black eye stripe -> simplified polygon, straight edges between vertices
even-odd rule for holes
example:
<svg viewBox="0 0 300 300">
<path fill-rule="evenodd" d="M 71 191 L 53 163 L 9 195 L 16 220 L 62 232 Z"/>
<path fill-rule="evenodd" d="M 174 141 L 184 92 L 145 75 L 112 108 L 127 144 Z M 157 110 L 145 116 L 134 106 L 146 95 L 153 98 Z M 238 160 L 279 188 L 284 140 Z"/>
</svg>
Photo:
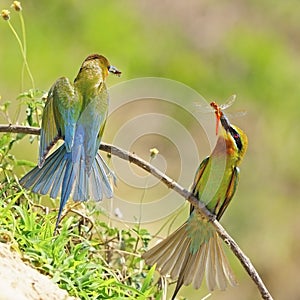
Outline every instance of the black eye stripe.
<svg viewBox="0 0 300 300">
<path fill-rule="evenodd" d="M 240 136 L 236 130 L 235 130 L 231 127 L 230 126 L 229 131 L 235 141 L 237 148 L 241 151 L 243 147 L 242 142 Z"/>
<path fill-rule="evenodd" d="M 229 130 L 230 130 L 230 124 L 228 120 L 222 112 L 222 114 L 220 120 L 222 125 L 226 131 Z"/>
</svg>

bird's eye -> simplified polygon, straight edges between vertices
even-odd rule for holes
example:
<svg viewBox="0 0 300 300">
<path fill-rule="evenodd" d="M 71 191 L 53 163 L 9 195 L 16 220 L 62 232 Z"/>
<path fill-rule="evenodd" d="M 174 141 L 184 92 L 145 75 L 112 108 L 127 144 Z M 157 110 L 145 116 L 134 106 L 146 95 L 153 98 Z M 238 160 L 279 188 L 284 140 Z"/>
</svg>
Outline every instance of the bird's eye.
<svg viewBox="0 0 300 300">
<path fill-rule="evenodd" d="M 234 129 L 231 127 L 230 126 L 229 131 L 235 142 L 237 147 L 240 151 L 242 150 L 243 146 L 239 133 Z"/>
</svg>

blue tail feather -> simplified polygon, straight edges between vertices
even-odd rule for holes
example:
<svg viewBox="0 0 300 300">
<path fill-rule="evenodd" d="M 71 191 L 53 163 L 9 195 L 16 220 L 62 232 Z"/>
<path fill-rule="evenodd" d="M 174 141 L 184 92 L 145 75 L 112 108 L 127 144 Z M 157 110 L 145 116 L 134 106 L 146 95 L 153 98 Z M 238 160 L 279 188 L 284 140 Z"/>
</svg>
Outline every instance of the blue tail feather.
<svg viewBox="0 0 300 300">
<path fill-rule="evenodd" d="M 59 193 L 61 190 L 62 182 L 64 177 L 66 165 L 66 160 L 64 156 L 62 156 L 62 158 L 60 161 L 59 167 L 57 171 L 55 176 L 53 176 L 53 182 L 51 186 L 50 197 L 53 198 L 57 198 Z"/>
<path fill-rule="evenodd" d="M 93 165 L 97 164 L 96 165 L 95 167 L 97 171 L 96 172 L 97 177 L 100 177 L 101 179 L 99 182 L 101 186 L 101 191 L 103 191 L 107 198 L 111 198 L 113 195 L 113 191 L 110 180 L 109 181 L 108 176 L 112 176 L 113 178 L 114 184 L 115 182 L 115 177 L 113 173 L 107 165 L 101 156 L 97 153 L 96 158 Z"/>
<path fill-rule="evenodd" d="M 30 189 L 34 184 L 34 192 L 39 192 L 38 187 L 36 187 L 36 184 L 41 180 L 41 176 L 42 174 L 39 167 L 37 167 L 33 169 L 23 177 L 20 181 L 20 182 L 24 188 Z M 49 164 L 47 167 L 45 164 L 44 169 L 46 173 L 47 171 L 48 167 L 49 169 Z M 58 156 L 54 152 L 51 156 L 53 155 L 54 157 Z M 42 176 L 43 177 L 47 178 L 48 177 Z"/>
<path fill-rule="evenodd" d="M 47 194 L 51 188 L 52 189 L 54 185 L 55 187 L 55 180 L 52 179 L 54 178 L 58 178 L 63 174 L 64 164 L 63 156 L 61 156 L 57 158 L 53 164 L 49 164 L 52 165 L 52 166 L 47 173 L 48 173 L 48 178 L 46 182 L 45 180 L 44 186 L 41 187 L 40 192 L 42 194 Z M 52 198 L 56 198 L 58 194 L 58 191 L 55 196 L 54 194 L 52 197 Z M 59 184 L 58 187 L 60 186 Z"/>
<path fill-rule="evenodd" d="M 97 172 L 96 168 L 92 168 L 90 178 L 90 187 L 89 185 L 91 197 L 96 201 L 97 201 L 103 197 L 103 191 L 101 186 L 101 182 L 98 182 L 100 181 L 95 179 L 100 177 L 99 176 Z"/>
<path fill-rule="evenodd" d="M 53 184 L 53 181 L 51 177 L 56 175 L 53 175 L 57 169 L 59 165 L 59 163 L 55 163 L 57 164 L 53 164 L 48 170 L 47 175 L 48 177 L 46 181 L 44 182 L 41 181 L 40 193 L 44 195 L 45 194 L 47 194 L 50 189 L 52 184 Z"/>
<path fill-rule="evenodd" d="M 30 189 L 35 193 L 46 194 L 50 191 L 50 198 L 56 198 L 61 190 L 61 200 L 55 229 L 59 223 L 63 209 L 69 198 L 73 199 L 75 201 L 85 201 L 91 198 L 97 201 L 101 200 L 105 194 L 108 199 L 112 197 L 113 191 L 108 176 L 112 173 L 100 155 L 97 153 L 94 161 L 91 170 L 87 171 L 85 167 L 85 163 L 80 152 L 80 146 L 76 155 L 72 157 L 72 153 L 68 153 L 64 145 L 62 145 L 45 160 L 45 162 L 41 168 L 37 166 L 23 177 L 20 182 L 23 187 Z"/>
<path fill-rule="evenodd" d="M 77 169 L 77 163 L 74 164 L 70 158 L 70 155 L 66 154 L 68 155 L 65 155 L 67 158 L 65 169 L 65 173 L 63 178 L 61 192 L 61 197 L 59 210 L 57 219 L 56 228 L 60 220 L 60 219 L 63 209 L 67 202 L 72 192 L 72 191 L 76 177 Z"/>
<path fill-rule="evenodd" d="M 74 201 L 85 201 L 87 200 L 89 195 L 88 190 L 87 184 L 88 180 L 88 175 L 86 170 L 84 161 L 82 160 L 81 159 L 79 163 L 78 176 L 77 183 L 74 190 L 74 194 L 73 197 Z"/>
<path fill-rule="evenodd" d="M 58 149 L 57 153 L 54 153 L 53 157 L 47 161 L 46 161 L 44 166 L 43 168 L 44 170 L 42 174 L 41 173 L 39 179 L 35 182 L 35 186 L 33 190 L 34 192 L 39 193 L 44 195 L 47 194 L 50 188 L 53 183 L 53 177 L 56 177 L 59 171 L 59 167 L 61 162 L 64 156 L 60 156 L 60 153 L 63 148 L 62 149 Z"/>
</svg>

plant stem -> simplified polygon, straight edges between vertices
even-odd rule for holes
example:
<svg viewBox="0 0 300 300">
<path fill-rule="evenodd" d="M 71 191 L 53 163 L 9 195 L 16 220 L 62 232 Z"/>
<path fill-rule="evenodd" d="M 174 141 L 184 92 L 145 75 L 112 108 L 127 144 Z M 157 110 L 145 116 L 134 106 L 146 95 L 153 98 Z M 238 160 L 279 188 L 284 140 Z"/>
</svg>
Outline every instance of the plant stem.
<svg viewBox="0 0 300 300">
<path fill-rule="evenodd" d="M 33 90 L 35 90 L 35 85 L 33 77 L 28 64 L 26 56 L 26 52 L 24 49 L 24 47 L 17 33 L 9 20 L 7 20 L 8 24 L 14 35 L 17 40 L 18 43 L 20 48 L 23 59 L 23 61 L 25 65 L 27 72 L 30 78 Z M 23 18 L 21 18 L 23 21 L 20 22 L 24 24 L 24 22 Z M 25 28 L 21 30 L 25 32 Z M 23 39 L 25 38 L 23 35 Z M 23 24 L 22 27 L 24 26 Z"/>
</svg>

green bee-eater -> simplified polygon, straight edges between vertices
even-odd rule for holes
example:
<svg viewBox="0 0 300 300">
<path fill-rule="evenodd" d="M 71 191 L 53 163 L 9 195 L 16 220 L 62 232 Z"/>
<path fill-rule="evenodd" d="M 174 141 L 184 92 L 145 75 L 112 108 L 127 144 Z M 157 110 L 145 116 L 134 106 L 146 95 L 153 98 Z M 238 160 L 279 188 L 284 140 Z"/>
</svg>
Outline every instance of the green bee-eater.
<svg viewBox="0 0 300 300">
<path fill-rule="evenodd" d="M 113 192 L 108 176 L 111 172 L 98 152 L 107 117 L 109 96 L 105 82 L 109 72 L 119 75 L 122 73 L 112 66 L 103 55 L 94 54 L 87 57 L 84 61 L 76 78 L 72 84 L 67 77 L 59 78 L 50 89 L 44 110 L 42 120 L 38 166 L 25 175 L 19 182 L 26 188 L 36 193 L 47 194 L 50 190 L 50 197 L 55 198 L 61 193 L 60 205 L 55 230 L 57 227 L 64 207 L 68 199 L 72 197 L 74 201 L 85 201 L 89 198 L 100 201 L 105 193 L 107 198 L 111 198 Z M 59 139 L 63 139 L 64 143 L 48 157 L 47 156 L 50 150 Z"/>
<path fill-rule="evenodd" d="M 212 224 L 200 214 L 191 206 L 190 216 L 187 221 L 173 233 L 161 242 L 142 255 L 148 265 L 153 265 L 156 263 L 158 271 L 163 275 L 169 274 L 172 279 L 178 279 L 172 299 L 174 299 L 182 285 L 187 285 L 192 284 L 196 290 L 200 287 L 205 273 L 208 290 L 212 291 L 217 288 L 224 290 L 228 284 L 234 286 L 236 281 L 222 248 L 221 239 Z M 217 117 L 217 124 L 221 123 L 220 129 L 217 125 L 217 131 L 219 135 L 215 147 L 210 156 L 203 160 L 198 169 L 195 176 L 191 191 L 212 213 L 216 215 L 217 221 L 221 218 L 232 198 L 235 192 L 237 186 L 239 175 L 239 171 L 238 167 L 245 153 L 247 146 L 247 137 L 243 131 L 235 126 L 231 125 L 219 107 L 213 102 L 211 105 L 215 108 L 215 112 Z"/>
</svg>

